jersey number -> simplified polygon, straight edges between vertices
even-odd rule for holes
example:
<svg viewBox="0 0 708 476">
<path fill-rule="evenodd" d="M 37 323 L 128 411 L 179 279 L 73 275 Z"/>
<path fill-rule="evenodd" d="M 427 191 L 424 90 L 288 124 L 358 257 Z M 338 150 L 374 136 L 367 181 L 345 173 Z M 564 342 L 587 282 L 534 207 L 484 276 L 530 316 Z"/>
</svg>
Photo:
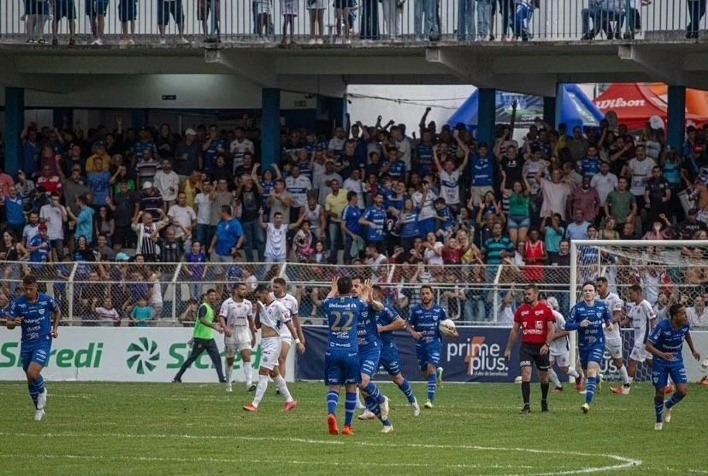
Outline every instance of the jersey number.
<svg viewBox="0 0 708 476">
<path fill-rule="evenodd" d="M 331 312 L 335 316 L 335 320 L 330 329 L 335 332 L 349 332 L 352 328 L 352 323 L 354 320 L 354 314 L 348 310 L 344 312 Z"/>
</svg>

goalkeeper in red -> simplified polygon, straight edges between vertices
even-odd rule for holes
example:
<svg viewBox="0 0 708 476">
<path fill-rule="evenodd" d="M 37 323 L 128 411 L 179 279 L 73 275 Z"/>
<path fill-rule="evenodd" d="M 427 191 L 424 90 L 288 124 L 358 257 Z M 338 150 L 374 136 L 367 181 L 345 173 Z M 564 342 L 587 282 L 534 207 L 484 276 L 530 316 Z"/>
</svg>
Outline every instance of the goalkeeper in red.
<svg viewBox="0 0 708 476">
<path fill-rule="evenodd" d="M 658 325 L 654 327 L 646 342 L 646 350 L 654 356 L 652 371 L 652 382 L 655 388 L 654 404 L 656 417 L 655 430 L 662 431 L 664 422 L 670 422 L 672 408 L 686 396 L 688 390 L 687 377 L 682 355 L 683 342 L 686 341 L 694 358 L 700 361 L 700 355 L 695 348 L 689 330 L 689 326 L 685 308 L 679 304 L 673 304 L 669 309 L 669 319 L 661 321 Z M 669 375 L 676 385 L 677 389 L 668 402 L 664 403 L 664 391 Z"/>
</svg>

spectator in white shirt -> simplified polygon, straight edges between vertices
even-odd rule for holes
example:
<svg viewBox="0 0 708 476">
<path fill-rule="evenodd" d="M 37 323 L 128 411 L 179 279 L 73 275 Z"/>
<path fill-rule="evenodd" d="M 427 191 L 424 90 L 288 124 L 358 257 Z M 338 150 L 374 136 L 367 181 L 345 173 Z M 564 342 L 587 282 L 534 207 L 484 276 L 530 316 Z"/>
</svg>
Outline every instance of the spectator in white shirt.
<svg viewBox="0 0 708 476">
<path fill-rule="evenodd" d="M 607 200 L 607 196 L 617 187 L 618 181 L 618 177 L 614 174 L 610 172 L 610 167 L 609 163 L 603 161 L 600 165 L 600 172 L 592 177 L 590 185 L 597 191 L 600 198 L 600 201 L 603 205 Z"/>
<path fill-rule="evenodd" d="M 167 208 L 171 207 L 176 201 L 179 188 L 179 176 L 172 169 L 172 163 L 168 160 L 162 160 L 162 170 L 159 170 L 155 173 L 153 185 L 157 188 L 164 201 Z"/>
<path fill-rule="evenodd" d="M 697 327 L 708 328 L 708 308 L 706 308 L 704 300 L 702 296 L 698 296 L 694 299 L 693 306 L 686 308 L 686 312 L 690 326 L 693 328 Z"/>
<path fill-rule="evenodd" d="M 42 206 L 40 210 L 40 217 L 47 226 L 49 240 L 51 248 L 56 254 L 54 261 L 63 261 L 64 255 L 64 225 L 68 219 L 66 208 L 60 202 L 60 194 L 54 191 L 51 195 L 51 202 Z"/>
<path fill-rule="evenodd" d="M 360 175 L 360 170 L 355 168 L 351 171 L 351 176 L 345 180 L 343 186 L 346 190 L 356 192 L 358 198 L 358 202 L 357 202 L 359 209 L 363 211 L 365 208 L 365 203 L 363 185 Z"/>
<path fill-rule="evenodd" d="M 191 249 L 192 235 L 197 224 L 197 216 L 194 210 L 191 206 L 186 205 L 186 193 L 180 192 L 177 196 L 177 203 L 169 208 L 168 212 L 168 216 L 175 232 L 175 238 L 182 243 L 186 253 Z"/>
<path fill-rule="evenodd" d="M 253 142 L 246 138 L 245 131 L 242 127 L 237 127 L 234 132 L 235 134 L 235 138 L 230 145 L 230 151 L 233 157 L 233 169 L 234 171 L 243 164 L 244 160 L 243 159 L 245 153 L 249 151 L 252 155 L 255 150 Z"/>
</svg>

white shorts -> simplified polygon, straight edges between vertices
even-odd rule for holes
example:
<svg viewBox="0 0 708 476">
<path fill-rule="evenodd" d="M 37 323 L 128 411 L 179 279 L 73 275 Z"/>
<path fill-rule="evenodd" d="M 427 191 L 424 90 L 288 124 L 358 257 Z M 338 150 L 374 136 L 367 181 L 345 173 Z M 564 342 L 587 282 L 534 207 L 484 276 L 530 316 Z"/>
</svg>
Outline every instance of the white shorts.
<svg viewBox="0 0 708 476">
<path fill-rule="evenodd" d="M 550 356 L 550 360 L 552 364 L 555 363 L 561 368 L 570 366 L 570 352 L 566 352 L 561 354 L 556 355 L 552 354 Z"/>
<path fill-rule="evenodd" d="M 233 333 L 231 337 L 225 337 L 225 356 L 232 359 L 236 354 L 246 350 L 251 350 L 251 334 L 248 327 L 240 326 L 232 329 Z"/>
<path fill-rule="evenodd" d="M 277 366 L 281 348 L 281 339 L 277 337 L 269 337 L 261 340 L 262 357 L 260 366 L 269 370 L 273 370 Z"/>
<path fill-rule="evenodd" d="M 646 350 L 645 344 L 641 341 L 635 343 L 630 354 L 630 359 L 639 362 L 643 362 L 649 358 L 649 354 Z"/>
<path fill-rule="evenodd" d="M 610 355 L 614 359 L 619 359 L 623 357 L 622 348 L 622 343 L 621 339 L 619 340 L 606 340 L 606 350 Z"/>
<path fill-rule="evenodd" d="M 292 336 L 288 331 L 288 335 L 287 336 L 283 335 L 280 336 L 281 341 L 283 345 L 287 345 L 289 347 L 288 348 L 292 346 Z"/>
</svg>

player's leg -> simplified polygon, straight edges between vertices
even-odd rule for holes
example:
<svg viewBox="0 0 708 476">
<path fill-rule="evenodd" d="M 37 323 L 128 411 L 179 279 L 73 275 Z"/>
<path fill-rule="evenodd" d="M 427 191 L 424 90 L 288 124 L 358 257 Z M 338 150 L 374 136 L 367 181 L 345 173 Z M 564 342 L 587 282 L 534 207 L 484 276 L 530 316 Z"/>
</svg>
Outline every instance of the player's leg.
<svg viewBox="0 0 708 476">
<path fill-rule="evenodd" d="M 39 421 L 44 418 L 47 395 L 46 390 L 41 372 L 48 360 L 51 351 L 50 344 L 41 344 L 20 353 L 21 355 L 24 372 L 25 371 L 28 384 L 28 390 L 31 398 L 35 406 L 35 420 Z"/>
<path fill-rule="evenodd" d="M 210 339 L 206 344 L 206 350 L 215 368 L 216 372 L 218 376 L 219 382 L 223 383 L 227 382 L 223 371 L 222 364 L 217 345 L 215 339 Z"/>
<path fill-rule="evenodd" d="M 246 382 L 247 391 L 255 391 L 255 386 L 253 383 L 253 373 L 251 357 L 252 355 L 252 350 L 250 347 L 245 349 L 241 350 L 241 356 L 243 364 L 243 369 Z"/>
<path fill-rule="evenodd" d="M 380 351 L 378 349 L 360 354 L 359 362 L 360 368 L 361 382 L 359 386 L 365 398 L 366 408 L 380 420 L 386 426 L 392 425 L 388 419 L 389 410 L 389 406 L 387 397 L 381 393 L 377 386 L 371 379 L 376 370 L 378 370 L 378 365 L 380 357 Z"/>
<path fill-rule="evenodd" d="M 359 360 L 355 354 L 349 355 L 343 357 L 341 365 L 343 382 L 346 387 L 345 408 L 345 424 L 341 434 L 349 435 L 353 435 L 354 433 L 351 427 L 356 406 L 357 399 L 356 392 L 356 388 L 361 379 Z"/>
<path fill-rule="evenodd" d="M 438 377 L 438 366 L 440 358 L 441 344 L 437 343 L 426 346 L 425 353 L 425 361 L 427 365 L 427 377 L 428 399 L 425 405 L 426 408 L 431 408 L 436 396 Z"/>
<path fill-rule="evenodd" d="M 547 412 L 549 411 L 547 399 L 549 388 L 549 378 L 548 371 L 550 368 L 549 354 L 547 353 L 543 355 L 539 354 L 535 360 L 535 364 L 539 372 L 539 376 L 541 391 L 541 408 L 542 412 Z"/>
<path fill-rule="evenodd" d="M 326 351 L 325 358 L 325 383 L 329 388 L 326 398 L 327 410 L 328 415 L 327 420 L 329 433 L 333 435 L 338 435 L 339 431 L 336 417 L 340 394 L 341 387 L 344 383 L 344 375 L 345 369 L 337 354 L 332 354 Z M 349 392 L 348 386 L 346 391 Z"/>
<path fill-rule="evenodd" d="M 257 411 L 258 406 L 262 400 L 268 386 L 273 370 L 278 370 L 277 365 L 280 347 L 280 337 L 271 337 L 261 340 L 262 350 L 262 361 L 259 370 L 259 374 L 258 382 L 253 402 L 243 407 L 244 410 L 253 412 Z"/>
<path fill-rule="evenodd" d="M 664 388 L 666 385 L 668 378 L 668 369 L 663 365 L 658 365 L 654 367 L 653 366 L 651 375 L 652 383 L 655 389 L 654 401 L 655 417 L 656 417 L 654 430 L 661 431 L 663 427 L 664 417 Z"/>
<path fill-rule="evenodd" d="M 532 373 L 532 363 L 535 357 L 528 346 L 522 344 L 520 350 L 520 365 L 522 381 L 521 388 L 523 403 L 522 413 L 530 413 L 530 397 L 531 389 L 530 384 Z"/>
<path fill-rule="evenodd" d="M 227 392 L 232 392 L 232 387 L 233 367 L 235 359 L 236 351 L 236 343 L 230 339 L 225 341 L 225 370 L 226 386 Z"/>
<path fill-rule="evenodd" d="M 667 377 L 671 377 L 676 387 L 676 390 L 665 405 L 665 409 L 664 422 L 670 422 L 672 408 L 682 400 L 688 394 L 687 376 L 684 365 L 677 363 L 673 363 L 668 366 L 667 372 Z M 660 390 L 665 393 L 664 389 L 666 385 Z"/>
<path fill-rule="evenodd" d="M 291 411 L 295 409 L 297 405 L 297 401 L 295 401 L 290 392 L 287 385 L 286 381 L 280 374 L 277 367 L 270 372 L 270 377 L 272 378 L 276 385 L 279 391 L 279 394 L 285 398 L 286 403 L 283 411 L 287 412 Z"/>
<path fill-rule="evenodd" d="M 548 375 L 549 381 L 553 384 L 554 388 L 552 393 L 559 393 L 563 391 L 563 387 L 557 374 L 554 369 L 554 365 L 556 364 L 556 355 L 550 355 L 549 360 L 550 365 L 548 371 Z"/>
<path fill-rule="evenodd" d="M 280 375 L 284 378 L 286 377 L 286 367 L 287 357 L 291 347 L 291 338 L 285 338 L 281 337 L 281 348 L 277 363 L 279 368 Z"/>
<path fill-rule="evenodd" d="M 585 355 L 581 356 L 581 361 L 587 369 L 586 374 L 587 380 L 585 398 L 585 403 L 580 407 L 584 413 L 588 413 L 595 394 L 597 389 L 598 377 L 604 352 L 604 348 L 602 349 L 592 349 L 586 352 Z"/>
<path fill-rule="evenodd" d="M 382 353 L 381 364 L 395 383 L 404 394 L 414 410 L 414 416 L 418 416 L 420 409 L 410 384 L 401 373 L 399 356 L 396 349 L 388 349 Z"/>
<path fill-rule="evenodd" d="M 612 358 L 614 363 L 617 368 L 623 383 L 623 386 L 609 389 L 614 393 L 619 394 L 628 394 L 630 390 L 631 384 L 627 367 L 624 363 L 622 352 L 622 340 L 612 340 L 606 342 L 606 349 Z"/>
</svg>

